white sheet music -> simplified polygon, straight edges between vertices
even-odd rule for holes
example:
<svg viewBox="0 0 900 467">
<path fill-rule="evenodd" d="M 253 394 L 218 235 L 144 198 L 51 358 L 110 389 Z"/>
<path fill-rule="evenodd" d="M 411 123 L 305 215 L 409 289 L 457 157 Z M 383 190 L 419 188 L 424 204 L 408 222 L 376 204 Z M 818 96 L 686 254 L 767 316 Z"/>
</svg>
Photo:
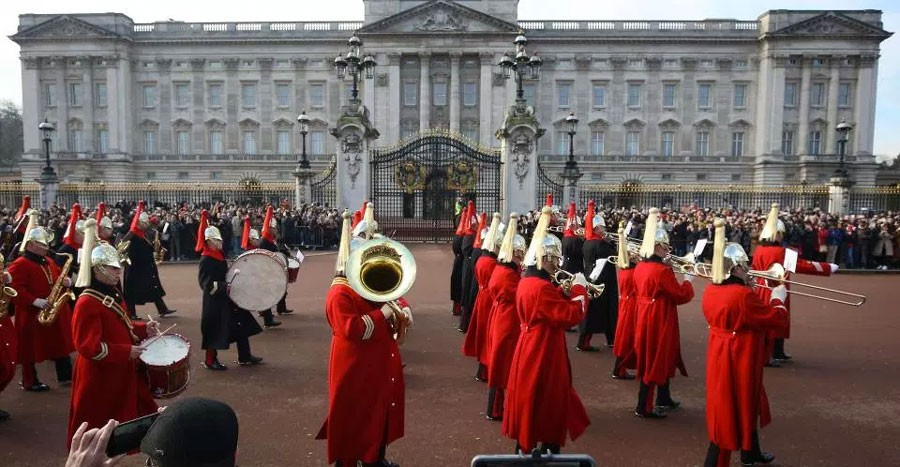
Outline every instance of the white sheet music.
<svg viewBox="0 0 900 467">
<path fill-rule="evenodd" d="M 624 233 L 626 236 L 626 237 L 630 235 L 631 231 L 632 231 L 633 225 L 631 221 L 629 221 L 625 227 L 624 232 Z"/>
<path fill-rule="evenodd" d="M 695 257 L 699 257 L 703 252 L 708 242 L 708 239 L 704 238 L 700 239 L 698 239 L 698 240 L 693 251 L 693 253 Z"/>
<path fill-rule="evenodd" d="M 798 251 L 787 248 L 785 250 L 785 257 L 783 265 L 786 271 L 794 273 L 796 272 L 796 269 L 798 257 Z"/>
<path fill-rule="evenodd" d="M 589 276 L 592 281 L 596 281 L 599 277 L 607 263 L 608 262 L 606 258 L 596 259 L 595 266 Z"/>
<path fill-rule="evenodd" d="M 162 230 L 162 234 L 166 234 L 169 228 L 170 223 L 166 222 Z"/>
<path fill-rule="evenodd" d="M 305 258 L 305 257 L 300 250 L 297 250 L 296 255 L 295 255 L 297 260 L 302 264 Z"/>
</svg>

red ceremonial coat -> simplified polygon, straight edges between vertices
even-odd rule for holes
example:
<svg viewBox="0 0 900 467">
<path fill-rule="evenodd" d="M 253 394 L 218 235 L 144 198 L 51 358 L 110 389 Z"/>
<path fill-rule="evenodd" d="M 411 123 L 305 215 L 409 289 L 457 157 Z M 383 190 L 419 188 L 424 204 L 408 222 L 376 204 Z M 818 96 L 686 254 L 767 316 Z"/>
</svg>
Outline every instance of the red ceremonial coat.
<svg viewBox="0 0 900 467">
<path fill-rule="evenodd" d="M 520 280 L 516 296 L 516 307 L 523 318 L 521 332 L 511 364 L 502 429 L 504 435 L 517 441 L 525 452 L 530 452 L 538 442 L 564 446 L 567 434 L 575 441 L 590 423 L 585 409 L 573 386 L 571 368 L 566 345 L 565 330 L 577 324 L 584 318 L 587 299 L 584 286 L 573 286 L 572 298 L 567 297 L 559 288 L 552 285 L 548 273 L 531 270 Z"/>
<path fill-rule="evenodd" d="M 47 298 L 55 281 L 60 274 L 60 270 L 53 261 L 46 257 L 41 258 L 31 253 L 27 253 L 15 259 L 8 269 L 13 278 L 11 285 L 18 292 L 18 296 L 12 300 L 16 311 L 15 322 L 18 334 L 18 344 L 17 355 L 20 363 L 29 364 L 41 362 L 46 360 L 67 357 L 74 350 L 71 325 L 71 310 L 67 299 L 63 304 L 58 317 L 52 325 L 45 326 L 38 323 L 39 310 L 31 304 L 38 298 Z"/>
<path fill-rule="evenodd" d="M 636 367 L 636 375 L 646 384 L 662 385 L 675 375 L 676 368 L 680 369 L 682 375 L 687 376 L 681 354 L 677 306 L 687 303 L 694 297 L 693 286 L 688 282 L 679 283 L 671 267 L 661 262 L 656 255 L 650 259 L 639 263 L 635 269 L 634 276 L 637 298 L 637 315 L 635 341 Z"/>
<path fill-rule="evenodd" d="M 769 269 L 772 265 L 777 263 L 783 265 L 785 256 L 785 247 L 777 245 L 760 244 L 754 252 L 751 269 L 761 271 Z M 831 276 L 831 266 L 826 262 L 815 262 L 797 258 L 796 273 L 803 274 L 825 276 Z M 790 338 L 790 294 L 785 304 L 788 314 L 788 320 L 787 325 L 769 333 L 769 339 L 785 339 Z M 771 290 L 759 287 L 756 292 L 765 304 L 770 300 Z M 757 279 L 757 284 L 766 285 L 766 279 Z M 773 287 L 779 284 L 772 282 L 769 286 Z M 790 280 L 790 272 L 785 277 Z M 789 284 L 784 284 L 789 289 Z"/>
<path fill-rule="evenodd" d="M 521 275 L 519 267 L 515 263 L 497 264 L 491 277 L 488 287 L 494 298 L 494 306 L 492 311 L 488 334 L 489 338 L 487 372 L 489 387 L 506 389 L 513 357 L 520 332 L 520 322 L 516 309 L 516 293 Z"/>
<path fill-rule="evenodd" d="M 748 287 L 740 283 L 726 281 L 724 285 L 710 285 L 705 291 L 702 302 L 702 309 L 709 326 L 709 334 L 707 358 L 707 395 L 706 414 L 709 439 L 722 449 L 733 451 L 739 450 L 752 450 L 752 432 L 767 425 L 771 420 L 767 396 L 763 384 L 763 368 L 761 364 L 765 350 L 764 340 L 766 332 L 787 326 L 788 314 L 781 300 L 770 304 L 764 302 Z"/>
<path fill-rule="evenodd" d="M 105 296 L 109 296 L 119 304 L 119 310 L 106 306 L 96 298 L 82 293 L 76 302 L 73 320 L 73 332 L 77 354 L 74 368 L 67 440 L 71 441 L 73 435 L 82 422 L 87 422 L 90 428 L 101 428 L 110 418 L 122 422 L 156 412 L 158 408 L 150 392 L 148 384 L 139 374 L 137 360 L 130 358 L 131 347 L 148 337 L 145 323 L 133 322 L 133 332 L 137 339 L 133 339 L 126 322 L 127 308 L 122 296 L 111 288 L 96 284 L 90 288 Z"/>
<path fill-rule="evenodd" d="M 478 291 L 466 335 L 462 350 L 465 356 L 475 357 L 481 364 L 487 364 L 488 360 L 486 349 L 489 339 L 489 325 L 491 313 L 494 302 L 494 298 L 488 286 L 493 272 L 497 264 L 496 256 L 484 249 L 476 263 L 474 272 L 478 287 Z"/>
<path fill-rule="evenodd" d="M 332 329 L 332 340 L 329 364 L 329 402 L 327 418 L 316 439 L 327 439 L 327 460 L 329 464 L 339 461 L 344 465 L 356 465 L 357 460 L 372 464 L 380 459 L 380 448 L 402 437 L 404 433 L 404 409 L 405 387 L 402 371 L 402 361 L 391 327 L 380 310 L 383 305 L 365 300 L 352 289 L 344 278 L 336 278 L 329 289 L 326 299 L 326 317 Z"/>
<path fill-rule="evenodd" d="M 0 319 L 0 391 L 1 393 L 14 377 L 16 371 L 17 357 L 16 358 L 17 345 L 16 330 L 12 318 L 8 315 L 4 318 Z"/>
<path fill-rule="evenodd" d="M 637 316 L 636 305 L 636 291 L 634 279 L 635 268 L 618 269 L 618 289 L 619 293 L 618 308 L 618 317 L 613 352 L 616 357 L 623 359 L 621 363 L 622 368 L 635 369 L 636 361 L 634 346 Z"/>
</svg>

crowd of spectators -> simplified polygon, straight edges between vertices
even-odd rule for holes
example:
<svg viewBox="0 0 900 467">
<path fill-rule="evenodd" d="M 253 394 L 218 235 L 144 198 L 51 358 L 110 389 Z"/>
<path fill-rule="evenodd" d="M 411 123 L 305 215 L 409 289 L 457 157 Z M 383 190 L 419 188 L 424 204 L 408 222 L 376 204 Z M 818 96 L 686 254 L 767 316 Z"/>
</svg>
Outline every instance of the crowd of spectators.
<svg viewBox="0 0 900 467">
<path fill-rule="evenodd" d="M 836 263 L 846 269 L 900 269 L 900 211 L 869 212 L 864 215 L 835 216 L 817 209 L 788 209 L 782 211 L 780 216 L 785 225 L 784 241 L 786 246 L 796 249 L 804 259 Z M 682 256 L 693 251 L 698 239 L 708 239 L 710 243 L 714 233 L 713 220 L 718 217 L 726 219 L 726 234 L 728 241 L 741 244 L 751 258 L 757 246 L 758 237 L 768 214 L 768 210 L 712 209 L 693 206 L 676 210 L 663 208 L 660 225 L 668 231 L 674 255 Z M 620 222 L 631 223 L 630 238 L 642 239 L 647 210 L 632 208 L 605 208 L 600 211 L 610 232 L 615 232 Z M 520 217 L 520 229 L 529 239 L 540 213 L 534 210 Z M 558 222 L 564 223 L 566 211 L 558 213 Z M 583 219 L 584 211 L 577 213 Z"/>
</svg>

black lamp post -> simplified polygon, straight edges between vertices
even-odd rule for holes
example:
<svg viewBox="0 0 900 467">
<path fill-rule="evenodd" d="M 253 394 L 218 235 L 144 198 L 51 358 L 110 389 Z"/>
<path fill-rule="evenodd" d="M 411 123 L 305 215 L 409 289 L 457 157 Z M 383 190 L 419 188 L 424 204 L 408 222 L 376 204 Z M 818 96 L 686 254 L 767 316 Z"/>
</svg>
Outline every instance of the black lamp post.
<svg viewBox="0 0 900 467">
<path fill-rule="evenodd" d="M 514 75 L 517 84 L 516 101 L 517 104 L 524 104 L 525 100 L 523 86 L 523 82 L 526 77 L 533 80 L 539 79 L 542 60 L 536 54 L 530 57 L 526 53 L 525 48 L 528 42 L 523 32 L 520 32 L 514 41 L 516 48 L 515 59 L 505 53 L 499 64 L 502 71 L 502 76 L 507 79 Z"/>
<path fill-rule="evenodd" d="M 847 177 L 848 173 L 845 167 L 845 162 L 846 146 L 849 138 L 849 134 L 854 127 L 843 120 L 836 126 L 836 130 L 838 133 L 839 166 L 835 173 L 835 176 L 840 177 Z"/>
<path fill-rule="evenodd" d="M 55 178 L 56 176 L 54 169 L 50 166 L 50 147 L 52 140 L 52 134 L 55 130 L 55 126 L 46 119 L 43 122 L 39 124 L 38 129 L 42 132 L 45 152 L 45 167 L 43 168 L 41 173 L 43 178 Z"/>
<path fill-rule="evenodd" d="M 577 182 L 583 175 L 578 166 L 577 162 L 574 158 L 574 137 L 576 133 L 578 121 L 573 112 L 565 120 L 567 127 L 567 132 L 569 136 L 569 151 L 568 158 L 563 169 L 562 178 L 569 181 L 569 202 L 575 201 L 576 196 Z"/>
<path fill-rule="evenodd" d="M 336 70 L 338 79 L 343 80 L 348 73 L 353 79 L 353 86 L 351 94 L 351 102 L 358 102 L 358 86 L 360 77 L 364 74 L 366 79 L 372 79 L 374 76 L 374 70 L 377 64 L 371 55 L 367 55 L 361 59 L 361 47 L 364 43 L 355 35 L 348 40 L 349 51 L 346 56 L 338 55 L 334 62 L 334 66 Z"/>
<path fill-rule="evenodd" d="M 309 124 L 310 120 L 303 110 L 297 119 L 300 134 L 302 138 L 301 157 L 298 163 L 298 168 L 301 169 L 308 170 L 310 166 L 307 156 L 306 149 L 306 137 L 309 131 Z"/>
</svg>

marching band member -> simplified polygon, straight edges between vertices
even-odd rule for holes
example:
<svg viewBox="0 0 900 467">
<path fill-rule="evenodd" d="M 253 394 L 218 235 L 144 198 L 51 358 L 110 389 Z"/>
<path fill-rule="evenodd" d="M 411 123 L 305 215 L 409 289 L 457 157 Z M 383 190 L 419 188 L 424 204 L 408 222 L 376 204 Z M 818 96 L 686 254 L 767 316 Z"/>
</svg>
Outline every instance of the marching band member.
<svg viewBox="0 0 900 467">
<path fill-rule="evenodd" d="M 562 268 L 571 273 L 585 272 L 583 260 L 583 249 L 584 239 L 575 233 L 579 226 L 576 210 L 576 203 L 570 202 L 567 218 L 563 235 L 562 244 L 564 262 Z M 586 229 L 584 234 L 587 235 Z"/>
<path fill-rule="evenodd" d="M 177 310 L 168 308 L 163 298 L 166 294 L 162 286 L 154 256 L 153 235 L 160 235 L 156 231 L 150 228 L 150 217 L 145 211 L 145 201 L 140 201 L 131 223 L 129 232 L 120 241 L 129 241 L 128 254 L 129 262 L 124 271 L 124 292 L 130 319 L 139 321 L 135 306 L 153 302 L 156 307 L 159 318 L 174 314 Z"/>
<path fill-rule="evenodd" d="M 6 310 L 0 309 L 0 394 L 4 390 L 13 379 L 16 373 L 17 349 L 17 341 L 16 330 L 10 313 L 12 306 L 12 297 L 7 297 Z M 0 256 L 0 287 L 5 287 L 12 283 L 12 276 L 5 269 L 5 262 L 1 254 Z M 10 418 L 10 414 L 4 410 L 0 410 L 0 422 Z"/>
<path fill-rule="evenodd" d="M 475 274 L 475 266 L 482 253 L 481 248 L 482 241 L 481 236 L 481 232 L 486 226 L 486 213 L 477 214 L 473 209 L 473 215 L 471 218 L 471 229 L 473 240 L 470 253 L 464 265 L 463 275 L 462 302 L 462 312 L 460 320 L 460 326 L 466 333 L 471 323 L 472 316 L 478 292 L 478 286 Z"/>
<path fill-rule="evenodd" d="M 62 268 L 68 258 L 64 254 L 72 255 L 73 260 L 70 275 L 74 280 L 80 270 L 79 261 L 79 251 L 82 247 L 85 236 L 85 222 L 82 218 L 82 210 L 80 204 L 76 203 L 72 205 L 72 212 L 70 216 L 66 231 L 63 236 L 63 244 L 57 249 L 55 259 L 56 265 Z M 72 290 L 76 296 L 80 293 L 80 288 L 74 286 Z M 74 307 L 74 300 L 72 304 Z"/>
<path fill-rule="evenodd" d="M 247 215 L 244 220 L 242 234 L 241 247 L 244 251 L 256 248 L 259 248 L 261 240 L 260 237 L 259 232 L 255 229 L 250 228 L 250 219 Z M 259 316 L 263 317 L 265 329 L 281 326 L 282 323 L 275 320 L 271 308 L 257 312 Z"/>
<path fill-rule="evenodd" d="M 28 214 L 30 210 L 30 196 L 23 196 L 20 207 L 13 219 L 13 229 L 6 233 L 3 243 L 3 249 L 2 253 L 6 256 L 6 260 L 11 263 L 17 257 L 20 252 L 21 243 L 26 232 L 26 226 L 29 219 Z"/>
<path fill-rule="evenodd" d="M 668 236 L 663 228 L 658 228 L 659 210 L 652 207 L 647 218 L 640 254 L 644 258 L 635 269 L 634 278 L 637 295 L 637 316 L 635 340 L 635 347 L 637 376 L 641 380 L 635 416 L 646 418 L 662 418 L 666 416 L 666 411 L 678 408 L 681 404 L 671 398 L 669 381 L 674 375 L 677 367 L 684 376 L 688 376 L 681 355 L 677 306 L 688 303 L 693 297 L 692 276 L 686 275 L 681 283 L 677 280 L 671 267 L 662 261 L 670 252 Z M 655 408 L 653 404 L 653 391 L 658 387 Z"/>
<path fill-rule="evenodd" d="M 106 243 L 96 241 L 96 220 L 90 219 L 85 222 L 84 252 L 76 284 L 82 291 L 75 305 L 73 320 L 73 337 L 77 354 L 70 405 L 67 441 L 71 443 L 72 436 L 83 422 L 88 422 L 88 428 L 100 428 L 110 419 L 125 421 L 156 412 L 158 408 L 151 395 L 148 384 L 139 375 L 137 361 L 144 349 L 139 345 L 142 340 L 158 332 L 157 323 L 133 323 L 128 316 L 122 295 L 117 288 L 122 271 L 118 253 L 114 247 Z"/>
<path fill-rule="evenodd" d="M 527 247 L 524 237 L 517 234 L 518 220 L 518 213 L 511 213 L 497 258 L 497 267 L 495 267 L 487 287 L 495 300 L 487 335 L 489 339 L 487 373 L 489 390 L 486 417 L 491 420 L 501 420 L 503 415 L 504 400 L 512 360 L 520 332 L 520 320 L 516 308 L 516 292 L 521 276 L 521 267 Z"/>
<path fill-rule="evenodd" d="M 103 241 L 111 244 L 114 242 L 112 221 L 106 214 L 107 208 L 105 203 L 101 202 L 98 206 L 95 218 L 98 225 L 98 238 Z"/>
<path fill-rule="evenodd" d="M 468 224 L 467 215 L 467 208 L 463 208 L 459 216 L 459 220 L 452 245 L 452 250 L 454 254 L 454 261 L 452 266 L 450 282 L 450 289 L 451 301 L 453 302 L 452 315 L 457 316 L 461 315 L 462 279 L 462 271 L 464 260 L 462 249 L 463 240 L 466 233 Z"/>
<path fill-rule="evenodd" d="M 730 465 L 730 451 L 741 449 L 741 465 L 766 464 L 774 461 L 774 455 L 760 451 L 758 427 L 764 427 L 772 421 L 762 378 L 763 369 L 758 356 L 764 352 L 764 339 L 767 332 L 787 327 L 788 314 L 784 304 L 788 290 L 782 285 L 772 290 L 769 302 L 765 302 L 751 289 L 752 280 L 748 275 L 748 258 L 740 244 L 725 242 L 725 221 L 716 219 L 712 266 L 712 284 L 704 292 L 702 309 L 709 326 L 709 335 L 707 357 L 706 411 L 707 427 L 710 442 L 704 467 L 725 467 Z"/>
<path fill-rule="evenodd" d="M 402 360 L 397 343 L 392 336 L 394 331 L 389 321 L 394 313 L 382 304 L 368 301 L 352 288 L 345 274 L 351 244 L 350 213 L 344 210 L 340 243 L 335 270 L 335 276 L 327 295 L 325 309 L 327 319 L 333 333 L 329 361 L 329 400 L 327 417 L 316 439 L 327 439 L 327 462 L 341 467 L 368 466 L 398 466 L 385 460 L 387 445 L 403 436 L 405 388 L 402 370 Z M 367 222 L 366 230 L 372 231 L 374 226 Z"/>
<path fill-rule="evenodd" d="M 589 344 L 594 333 L 604 332 L 608 348 L 612 347 L 615 340 L 615 332 L 618 310 L 618 293 L 615 268 L 605 265 L 596 280 L 588 279 L 595 284 L 605 284 L 604 292 L 600 297 L 592 298 L 588 306 L 588 310 L 584 320 L 579 325 L 579 339 L 575 349 L 579 351 L 595 352 L 599 349 Z M 588 204 L 588 209 L 585 218 L 585 240 L 583 246 L 583 270 L 589 274 L 593 272 L 598 260 L 607 258 L 615 253 L 614 248 L 607 239 L 604 232 L 606 225 L 602 215 L 595 212 L 595 205 L 592 199 Z"/>
<path fill-rule="evenodd" d="M 470 258 L 473 252 L 473 247 L 475 242 L 477 223 L 477 214 L 474 202 L 470 199 L 465 210 L 465 232 L 462 241 L 461 249 L 462 253 L 463 261 L 460 274 L 460 318 L 458 331 L 462 333 L 466 333 L 469 322 L 469 317 L 471 310 L 467 310 L 467 293 L 471 282 L 469 277 L 472 273 L 472 268 Z"/>
<path fill-rule="evenodd" d="M 583 275 L 577 275 L 567 297 L 563 291 L 551 283 L 551 279 L 561 263 L 561 243 L 557 237 L 547 234 L 552 209 L 544 206 L 525 260 L 526 270 L 516 293 L 516 308 L 521 320 L 521 332 L 511 364 L 502 432 L 506 436 L 517 441 L 516 451 L 530 452 L 540 442 L 542 450 L 558 454 L 568 435 L 575 441 L 590 423 L 585 409 L 572 384 L 571 367 L 566 349 L 565 330 L 581 321 L 585 313 L 587 297 L 587 282 Z"/>
<path fill-rule="evenodd" d="M 634 351 L 635 331 L 637 317 L 636 304 L 636 292 L 634 280 L 634 267 L 636 263 L 633 253 L 628 251 L 627 238 L 625 231 L 625 222 L 621 221 L 618 231 L 618 245 L 617 252 L 618 276 L 617 285 L 619 293 L 618 304 L 618 315 L 613 353 L 616 357 L 612 373 L 612 379 L 631 380 L 635 377 L 628 373 L 627 369 L 635 369 L 636 360 Z"/>
<path fill-rule="evenodd" d="M 72 378 L 72 366 L 70 355 L 74 349 L 72 341 L 71 320 L 71 309 L 66 299 L 60 304 L 59 315 L 51 325 L 41 325 L 38 320 L 40 312 L 54 305 L 47 300 L 54 285 L 59 278 L 61 270 L 49 257 L 49 246 L 53 238 L 52 233 L 37 225 L 38 211 L 31 210 L 25 236 L 21 247 L 23 252 L 9 267 L 9 273 L 13 276 L 12 287 L 19 293 L 13 301 L 17 312 L 15 320 L 18 344 L 17 355 L 22 368 L 22 386 L 26 391 L 35 392 L 48 391 L 49 387 L 38 379 L 35 364 L 49 359 L 54 361 L 58 382 L 62 385 L 70 383 Z M 68 289 L 72 284 L 71 278 L 66 277 L 61 279 L 62 286 Z"/>
<path fill-rule="evenodd" d="M 261 231 L 261 238 L 259 242 L 259 248 L 273 252 L 279 252 L 279 246 L 276 239 L 275 230 L 277 227 L 277 222 L 274 218 L 273 213 L 273 208 L 270 204 L 267 209 Z M 295 311 L 291 309 L 287 309 L 286 304 L 287 289 L 284 294 L 276 307 L 276 312 L 280 315 L 290 314 Z M 271 317 L 271 309 L 268 312 Z"/>
<path fill-rule="evenodd" d="M 475 381 L 487 382 L 487 366 L 488 356 L 486 350 L 488 343 L 489 324 L 491 311 L 494 303 L 493 297 L 487 287 L 497 262 L 497 233 L 500 228 L 501 213 L 494 213 L 489 228 L 479 232 L 480 241 L 475 245 L 479 252 L 474 269 L 474 280 L 477 285 L 478 291 L 472 307 L 472 312 L 462 349 L 463 355 L 476 358 L 478 364 L 475 376 Z"/>
<path fill-rule="evenodd" d="M 779 219 L 779 207 L 778 203 L 773 203 L 762 232 L 760 233 L 759 244 L 753 255 L 752 269 L 759 271 L 767 270 L 776 263 L 783 265 L 785 261 L 785 248 L 783 244 L 783 236 L 785 229 L 784 223 Z M 777 367 L 783 362 L 790 360 L 791 356 L 785 353 L 784 347 L 785 339 L 790 338 L 790 299 L 785 300 L 785 306 L 788 311 L 788 322 L 787 326 L 770 332 L 767 338 L 767 347 L 764 360 L 768 366 Z M 837 264 L 822 262 L 815 262 L 797 258 L 796 263 L 796 273 L 803 274 L 829 276 L 839 269 Z M 757 293 L 764 302 L 769 300 L 770 290 L 759 286 Z M 760 285 L 769 285 L 765 279 L 760 278 L 756 279 Z"/>
<path fill-rule="evenodd" d="M 209 225 L 209 212 L 203 209 L 200 219 L 195 250 L 201 254 L 198 275 L 198 281 L 203 294 L 202 299 L 201 329 L 202 337 L 201 348 L 205 350 L 204 367 L 211 370 L 227 370 L 226 366 L 219 362 L 217 350 L 227 350 L 231 342 L 235 342 L 238 350 L 238 359 L 236 363 L 242 366 L 251 366 L 260 363 L 264 359 L 252 355 L 248 337 L 261 333 L 262 329 L 249 312 L 238 307 L 227 297 L 230 286 L 226 280 L 228 268 L 222 249 L 222 238 L 218 228 Z"/>
</svg>

